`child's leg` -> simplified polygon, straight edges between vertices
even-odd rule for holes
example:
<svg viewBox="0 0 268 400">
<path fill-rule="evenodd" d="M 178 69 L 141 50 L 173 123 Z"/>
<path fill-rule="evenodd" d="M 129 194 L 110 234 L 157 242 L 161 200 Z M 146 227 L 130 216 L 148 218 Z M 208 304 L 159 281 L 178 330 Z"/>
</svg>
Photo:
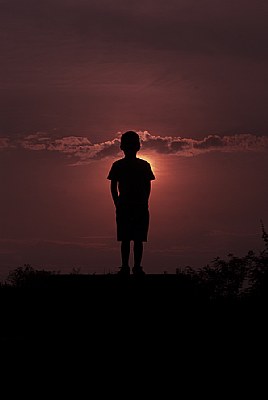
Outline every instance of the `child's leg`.
<svg viewBox="0 0 268 400">
<path fill-rule="evenodd" d="M 130 241 L 128 240 L 123 240 L 121 243 L 121 251 L 122 267 L 128 267 L 129 265 L 130 247 Z"/>
<path fill-rule="evenodd" d="M 134 243 L 134 267 L 140 267 L 141 265 L 142 258 L 143 254 L 143 243 L 144 242 L 135 240 Z"/>
</svg>

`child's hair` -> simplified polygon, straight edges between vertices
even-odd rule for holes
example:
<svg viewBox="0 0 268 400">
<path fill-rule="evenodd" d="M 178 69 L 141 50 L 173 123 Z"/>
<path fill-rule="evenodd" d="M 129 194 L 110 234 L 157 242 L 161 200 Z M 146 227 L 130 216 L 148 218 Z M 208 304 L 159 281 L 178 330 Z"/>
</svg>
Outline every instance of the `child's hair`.
<svg viewBox="0 0 268 400">
<path fill-rule="evenodd" d="M 138 134 L 134 131 L 128 131 L 124 133 L 123 133 L 121 137 L 121 142 L 120 146 L 121 150 L 126 151 L 124 150 L 137 151 L 135 152 L 139 151 L 140 147 L 140 139 Z"/>
</svg>

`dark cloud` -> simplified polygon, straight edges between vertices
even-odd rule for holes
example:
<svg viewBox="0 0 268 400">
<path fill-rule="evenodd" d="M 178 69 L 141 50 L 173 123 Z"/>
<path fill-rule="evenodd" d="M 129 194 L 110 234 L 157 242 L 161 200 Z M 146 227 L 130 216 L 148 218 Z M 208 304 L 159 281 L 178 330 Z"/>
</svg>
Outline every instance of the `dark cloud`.
<svg viewBox="0 0 268 400">
<path fill-rule="evenodd" d="M 215 148 L 219 147 L 224 146 L 224 139 L 216 135 L 209 135 L 209 136 L 200 141 L 198 141 L 195 143 L 193 143 L 193 147 L 197 149 L 204 149 Z"/>
<path fill-rule="evenodd" d="M 10 142 L 8 138 L 1 138 L 0 136 L 0 150 L 3 149 L 5 149 L 9 147 L 10 146 Z"/>
<path fill-rule="evenodd" d="M 149 131 L 139 132 L 141 140 L 141 152 L 145 153 L 152 152 L 156 152 L 160 154 L 184 156 L 195 156 L 206 152 L 217 151 L 225 152 L 234 151 L 238 152 L 247 151 L 268 151 L 268 136 L 258 136 L 251 134 L 242 134 L 230 136 L 209 135 L 202 139 L 185 138 L 168 136 L 159 136 L 150 134 Z M 54 139 L 50 138 L 46 133 L 38 132 L 38 133 L 29 135 L 17 141 L 0 140 L 0 149 L 2 144 L 2 149 L 12 147 L 22 148 L 29 151 L 45 151 L 61 153 L 78 160 L 71 165 L 76 165 L 110 157 L 119 157 L 121 153 L 120 146 L 120 133 L 113 140 L 97 143 L 91 143 L 87 137 L 75 136 L 71 136 Z"/>
<path fill-rule="evenodd" d="M 167 137 L 155 136 L 151 135 L 147 132 L 143 132 L 145 133 L 141 133 L 142 143 L 142 147 L 146 152 L 146 150 L 157 151 L 157 152 L 165 154 L 170 152 L 169 145 L 169 140 Z"/>
<path fill-rule="evenodd" d="M 102 143 L 99 146 L 99 148 L 96 153 L 94 157 L 94 159 L 101 159 L 107 157 L 114 157 L 118 155 L 120 146 L 120 142 L 119 139 L 114 139 L 114 140 Z"/>
<path fill-rule="evenodd" d="M 185 139 L 180 139 L 180 138 L 176 140 L 172 140 L 169 145 L 169 150 L 170 148 L 171 152 L 177 153 L 178 152 L 191 148 L 191 146 L 189 142 L 189 140 Z"/>
</svg>

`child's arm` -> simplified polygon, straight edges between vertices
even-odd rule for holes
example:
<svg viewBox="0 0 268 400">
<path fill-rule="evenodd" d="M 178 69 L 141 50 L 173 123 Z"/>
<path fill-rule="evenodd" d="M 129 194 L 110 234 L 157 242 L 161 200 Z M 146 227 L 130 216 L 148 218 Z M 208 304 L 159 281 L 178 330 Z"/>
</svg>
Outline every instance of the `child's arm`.
<svg viewBox="0 0 268 400">
<path fill-rule="evenodd" d="M 146 182 L 145 190 L 146 192 L 146 197 L 148 201 L 149 199 L 149 198 L 151 191 L 151 181 L 149 180 L 147 181 Z"/>
<path fill-rule="evenodd" d="M 112 179 L 111 182 L 111 183 L 110 187 L 113 200 L 113 201 L 116 207 L 117 205 L 119 196 L 118 192 L 118 188 L 117 181 Z"/>
</svg>

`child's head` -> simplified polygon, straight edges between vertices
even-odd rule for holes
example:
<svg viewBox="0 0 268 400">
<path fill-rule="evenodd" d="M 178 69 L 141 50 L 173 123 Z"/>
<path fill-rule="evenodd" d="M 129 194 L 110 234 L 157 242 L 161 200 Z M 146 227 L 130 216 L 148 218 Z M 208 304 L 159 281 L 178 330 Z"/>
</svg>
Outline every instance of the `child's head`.
<svg viewBox="0 0 268 400">
<path fill-rule="evenodd" d="M 123 150 L 125 154 L 136 154 L 140 149 L 140 139 L 138 134 L 134 131 L 128 131 L 121 135 L 121 142 L 120 146 L 121 150 Z"/>
</svg>

